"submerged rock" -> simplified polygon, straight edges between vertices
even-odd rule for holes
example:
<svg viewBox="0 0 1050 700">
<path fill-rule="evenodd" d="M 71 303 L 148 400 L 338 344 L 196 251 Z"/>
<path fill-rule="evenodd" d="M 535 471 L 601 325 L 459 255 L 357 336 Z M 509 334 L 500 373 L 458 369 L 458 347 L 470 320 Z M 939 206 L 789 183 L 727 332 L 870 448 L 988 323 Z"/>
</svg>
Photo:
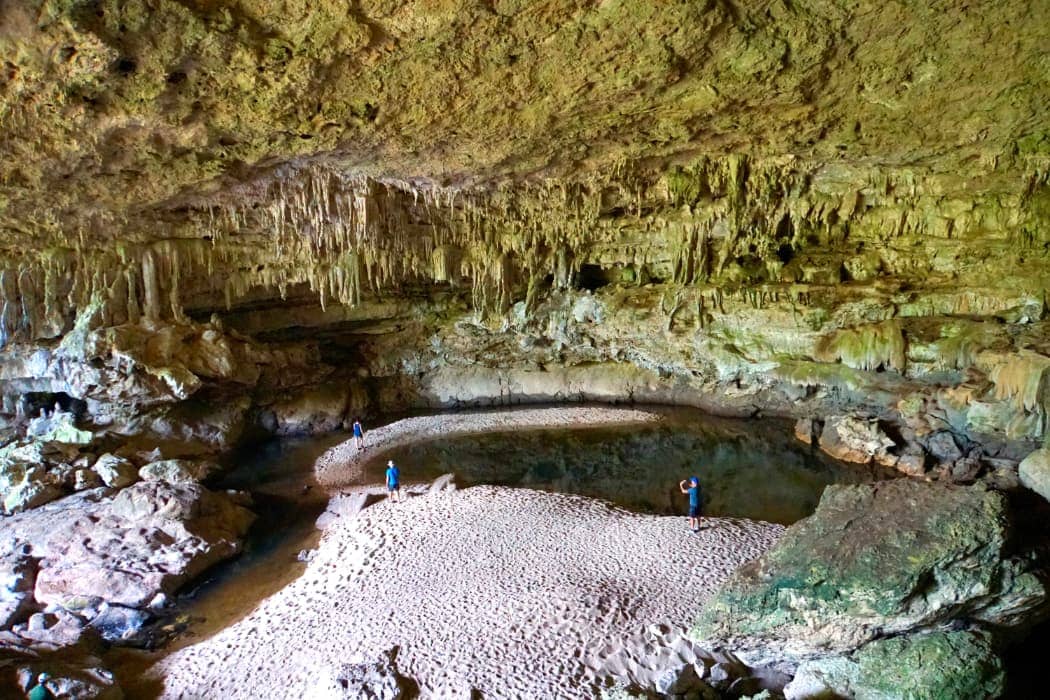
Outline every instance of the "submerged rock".
<svg viewBox="0 0 1050 700">
<path fill-rule="evenodd" d="M 998 698 L 1004 694 L 1006 687 L 1003 663 L 996 654 L 987 636 L 965 631 L 908 635 L 872 642 L 850 657 L 840 657 L 803 663 L 794 679 L 785 689 L 786 700 L 810 700 L 833 697 L 856 698 L 860 700 L 895 700 L 900 697 L 915 700 L 971 700 L 977 698 Z"/>
<path fill-rule="evenodd" d="M 861 485 L 828 487 L 814 515 L 790 527 L 777 545 L 764 556 L 739 570 L 705 607 L 692 634 L 706 646 L 730 649 L 751 665 L 792 665 L 803 660 L 851 652 L 882 636 L 936 629 L 962 618 L 1002 628 L 1030 622 L 1048 597 L 1031 559 L 1011 549 L 1011 529 L 1004 497 L 981 486 L 963 487 L 903 480 Z"/>
</svg>

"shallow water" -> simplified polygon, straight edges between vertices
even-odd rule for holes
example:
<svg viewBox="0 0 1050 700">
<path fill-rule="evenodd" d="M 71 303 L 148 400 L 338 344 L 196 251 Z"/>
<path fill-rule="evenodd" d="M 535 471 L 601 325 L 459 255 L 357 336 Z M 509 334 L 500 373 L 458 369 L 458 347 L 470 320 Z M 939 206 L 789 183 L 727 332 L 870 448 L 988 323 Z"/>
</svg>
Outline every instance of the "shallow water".
<svg viewBox="0 0 1050 700">
<path fill-rule="evenodd" d="M 790 422 L 776 419 L 718 419 L 693 410 L 661 410 L 667 416 L 660 424 L 553 430 L 544 429 L 457 437 L 415 444 L 385 453 L 365 465 L 368 481 L 382 482 L 387 458 L 395 459 L 405 482 L 428 480 L 447 472 L 454 473 L 459 486 L 490 484 L 541 489 L 604 499 L 636 512 L 672 515 L 686 512 L 687 500 L 677 484 L 692 475 L 700 478 L 706 515 L 748 518 L 790 524 L 813 513 L 826 485 L 868 482 L 893 475 L 888 471 L 840 462 L 795 440 Z"/>
</svg>

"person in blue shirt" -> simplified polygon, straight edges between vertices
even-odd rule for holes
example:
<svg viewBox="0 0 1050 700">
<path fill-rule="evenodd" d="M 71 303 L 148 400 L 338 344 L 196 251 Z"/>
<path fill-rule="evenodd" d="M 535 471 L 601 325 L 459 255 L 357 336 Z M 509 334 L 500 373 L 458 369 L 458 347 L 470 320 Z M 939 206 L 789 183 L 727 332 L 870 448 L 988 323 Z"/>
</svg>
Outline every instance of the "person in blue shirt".
<svg viewBox="0 0 1050 700">
<path fill-rule="evenodd" d="M 399 476 L 399 469 L 391 459 L 388 463 L 386 473 L 386 482 L 389 495 L 394 502 L 401 502 Z"/>
<path fill-rule="evenodd" d="M 680 481 L 680 491 L 689 495 L 689 509 L 688 514 L 690 527 L 693 532 L 699 532 L 700 528 L 700 523 L 702 503 L 699 480 L 695 475 L 686 480 Z"/>
<path fill-rule="evenodd" d="M 362 450 L 364 446 L 363 441 L 363 427 L 359 418 L 356 417 L 352 425 L 352 430 L 355 447 Z"/>
<path fill-rule="evenodd" d="M 48 700 L 54 696 L 50 691 L 46 684 L 50 679 L 49 673 L 42 673 L 38 676 L 36 685 L 30 689 L 27 694 L 28 700 Z"/>
</svg>

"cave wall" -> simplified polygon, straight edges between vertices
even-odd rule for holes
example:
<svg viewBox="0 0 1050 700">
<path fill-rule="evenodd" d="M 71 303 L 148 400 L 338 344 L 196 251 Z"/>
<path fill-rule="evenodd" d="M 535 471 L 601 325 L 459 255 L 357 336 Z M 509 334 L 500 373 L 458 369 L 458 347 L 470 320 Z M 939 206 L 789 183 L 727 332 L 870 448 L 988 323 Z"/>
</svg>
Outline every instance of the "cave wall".
<svg viewBox="0 0 1050 700">
<path fill-rule="evenodd" d="M 1050 249 L 1050 166 L 1046 3 L 887 3 L 577 2 L 284 2 L 280 10 L 255 2 L 49 0 L 0 5 L 4 79 L 0 91 L 0 415 L 10 433 L 48 396 L 84 402 L 91 425 L 116 439 L 177 433 L 180 422 L 201 426 L 216 446 L 253 424 L 279 432 L 331 427 L 354 412 L 565 399 L 654 400 L 746 415 L 764 411 L 817 418 L 848 413 L 875 418 L 908 445 L 948 432 L 962 454 L 979 445 L 988 459 L 1015 459 L 1047 436 L 1049 349 L 1045 321 Z"/>
</svg>

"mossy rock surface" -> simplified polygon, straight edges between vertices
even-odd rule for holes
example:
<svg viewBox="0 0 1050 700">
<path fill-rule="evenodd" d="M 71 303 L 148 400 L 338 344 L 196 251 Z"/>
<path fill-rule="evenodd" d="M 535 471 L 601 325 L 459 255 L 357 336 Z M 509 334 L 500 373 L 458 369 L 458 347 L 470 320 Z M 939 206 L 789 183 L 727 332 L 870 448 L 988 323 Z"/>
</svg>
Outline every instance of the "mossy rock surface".
<svg viewBox="0 0 1050 700">
<path fill-rule="evenodd" d="M 692 634 L 707 645 L 737 650 L 750 663 L 782 663 L 851 652 L 880 637 L 942 627 L 957 619 L 980 620 L 1002 627 L 1016 624 L 1046 601 L 1046 592 L 1029 561 L 1012 550 L 1010 523 L 1005 496 L 980 486 L 958 487 L 903 479 L 872 484 L 828 487 L 814 515 L 790 527 L 772 551 L 739 571 L 702 610 Z"/>
<path fill-rule="evenodd" d="M 865 646 L 851 658 L 838 658 L 807 663 L 802 666 L 792 686 L 796 691 L 787 695 L 792 698 L 837 696 L 868 700 L 965 700 L 997 698 L 1005 694 L 1005 676 L 1003 664 L 985 635 L 964 631 L 956 631 L 904 636 L 877 641 Z"/>
</svg>

